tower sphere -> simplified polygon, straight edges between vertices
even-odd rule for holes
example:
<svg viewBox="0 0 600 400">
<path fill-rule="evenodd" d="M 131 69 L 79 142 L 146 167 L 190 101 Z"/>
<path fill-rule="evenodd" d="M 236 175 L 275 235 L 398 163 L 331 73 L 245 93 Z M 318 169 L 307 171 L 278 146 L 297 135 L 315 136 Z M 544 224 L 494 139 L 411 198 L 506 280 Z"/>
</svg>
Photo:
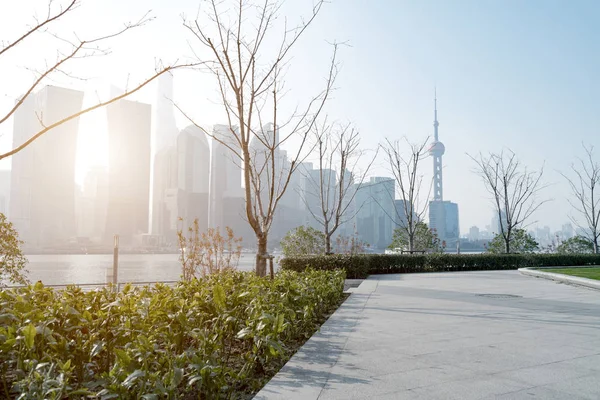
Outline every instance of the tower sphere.
<svg viewBox="0 0 600 400">
<path fill-rule="evenodd" d="M 439 141 L 434 141 L 431 145 L 428 151 L 430 155 L 435 156 L 442 156 L 445 152 L 445 147 L 443 143 Z"/>
</svg>

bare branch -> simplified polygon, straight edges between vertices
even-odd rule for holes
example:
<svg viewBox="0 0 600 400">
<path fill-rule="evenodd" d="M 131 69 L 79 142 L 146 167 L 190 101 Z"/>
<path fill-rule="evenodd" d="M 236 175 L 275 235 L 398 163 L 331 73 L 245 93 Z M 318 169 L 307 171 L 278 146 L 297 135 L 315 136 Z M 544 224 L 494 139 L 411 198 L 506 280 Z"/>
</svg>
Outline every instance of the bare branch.
<svg viewBox="0 0 600 400">
<path fill-rule="evenodd" d="M 571 198 L 569 202 L 573 208 L 583 221 L 582 223 L 576 217 L 570 216 L 571 221 L 584 231 L 584 237 L 592 241 L 595 255 L 600 252 L 598 244 L 600 237 L 600 195 L 598 191 L 600 188 L 600 163 L 594 159 L 594 150 L 593 146 L 586 146 L 584 143 L 585 158 L 579 158 L 577 164 L 573 163 L 571 166 L 571 171 L 574 176 L 570 177 L 561 172 L 561 175 L 568 181 L 571 191 Z"/>
<path fill-rule="evenodd" d="M 401 149 L 399 141 L 391 141 L 386 138 L 386 144 L 381 146 L 384 152 L 390 169 L 398 187 L 397 191 L 402 202 L 402 210 L 400 211 L 394 206 L 394 211 L 395 215 L 390 219 L 405 232 L 408 239 L 408 251 L 414 251 L 415 247 L 418 223 L 423 220 L 427 209 L 432 185 L 429 185 L 429 190 L 423 199 L 422 187 L 423 183 L 423 177 L 419 170 L 422 160 L 427 157 L 427 147 L 428 138 L 422 142 L 418 143 L 411 143 L 405 138 L 409 151 L 406 157 Z"/>
<path fill-rule="evenodd" d="M 543 173 L 543 167 L 538 171 L 529 171 L 526 166 L 522 166 L 515 153 L 509 150 L 509 152 L 491 153 L 487 156 L 480 154 L 478 158 L 468 155 L 476 164 L 475 173 L 480 175 L 487 190 L 491 194 L 497 216 L 500 229 L 499 233 L 504 240 L 506 253 L 510 253 L 513 232 L 517 229 L 526 227 L 530 222 L 531 216 L 544 204 L 550 200 L 541 200 L 537 198 L 540 191 L 546 187 L 541 180 Z"/>
<path fill-rule="evenodd" d="M 207 60 L 208 72 L 214 75 L 219 86 L 220 96 L 232 134 L 235 138 L 235 146 L 223 143 L 242 161 L 247 221 L 255 233 L 258 245 L 257 274 L 264 275 L 269 231 L 273 223 L 278 205 L 287 190 L 293 173 L 311 150 L 307 139 L 316 120 L 333 90 L 333 83 L 337 74 L 337 46 L 335 46 L 328 75 L 325 81 L 324 89 L 309 101 L 306 107 L 286 118 L 281 117 L 281 102 L 284 85 L 284 74 L 292 49 L 320 11 L 324 1 L 317 0 L 309 17 L 291 29 L 285 25 L 282 32 L 275 32 L 274 24 L 282 3 L 274 0 L 260 0 L 259 4 L 243 0 L 220 1 L 216 0 L 207 0 L 206 21 L 200 21 L 198 17 L 193 21 L 184 20 L 183 24 L 196 40 L 197 46 L 209 52 L 212 60 Z M 280 145 L 295 137 L 299 142 L 297 150 L 288 158 Z M 273 58 L 265 60 L 265 43 L 271 37 L 279 43 Z M 279 139 L 279 131 L 285 129 L 285 136 Z M 188 114 L 178 107 L 189 120 Z"/>
</svg>

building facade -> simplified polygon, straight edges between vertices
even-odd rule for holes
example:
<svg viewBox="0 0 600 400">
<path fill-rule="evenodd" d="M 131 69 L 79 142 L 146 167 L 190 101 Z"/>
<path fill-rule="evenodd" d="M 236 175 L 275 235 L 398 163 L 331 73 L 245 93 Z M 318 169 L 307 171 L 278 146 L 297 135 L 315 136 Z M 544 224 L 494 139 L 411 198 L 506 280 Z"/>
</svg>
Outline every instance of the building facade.
<svg viewBox="0 0 600 400">
<path fill-rule="evenodd" d="M 395 180 L 387 177 L 371 177 L 368 182 L 363 182 L 357 190 L 355 198 L 356 216 L 356 230 L 361 240 L 365 242 L 373 249 L 384 250 L 391 244 L 394 226 L 395 200 Z"/>
<path fill-rule="evenodd" d="M 151 160 L 151 106 L 147 104 L 125 100 L 120 100 L 107 106 L 108 146 L 108 194 L 107 217 L 105 233 L 105 240 L 110 243 L 114 234 L 120 235 L 120 240 L 124 245 L 133 244 L 135 237 L 149 233 L 150 176 Z"/>
<path fill-rule="evenodd" d="M 194 219 L 198 219 L 200 231 L 205 231 L 208 227 L 210 171 L 210 151 L 209 144 L 204 131 L 193 124 L 181 131 L 177 139 L 178 166 L 177 170 L 178 176 L 177 182 L 178 194 L 178 215 L 182 220 L 183 227 L 190 227 Z"/>
<path fill-rule="evenodd" d="M 76 195 L 75 178 L 75 167 L 79 118 L 75 118 L 52 129 L 27 147 L 12 157 L 10 207 L 10 217 L 26 247 L 40 248 L 57 246 L 65 243 L 77 235 L 75 200 Z M 13 147 L 19 146 L 44 127 L 48 126 L 80 111 L 83 103 L 83 92 L 54 86 L 46 86 L 37 93 L 29 95 L 15 112 L 14 121 Z"/>
</svg>

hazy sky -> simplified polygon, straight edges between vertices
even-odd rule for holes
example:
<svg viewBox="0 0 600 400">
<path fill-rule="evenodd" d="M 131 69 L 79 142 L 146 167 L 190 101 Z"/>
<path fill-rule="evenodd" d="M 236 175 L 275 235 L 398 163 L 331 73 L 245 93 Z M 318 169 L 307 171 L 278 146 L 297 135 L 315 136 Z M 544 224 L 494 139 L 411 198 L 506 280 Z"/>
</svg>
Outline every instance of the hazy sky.
<svg viewBox="0 0 600 400">
<path fill-rule="evenodd" d="M 437 86 L 440 139 L 447 146 L 444 161 L 444 198 L 459 203 L 461 230 L 463 234 L 473 225 L 486 226 L 492 218 L 491 203 L 478 176 L 473 173 L 473 163 L 467 155 L 510 148 L 531 168 L 539 168 L 545 163 L 545 181 L 552 184 L 543 195 L 554 199 L 534 215 L 538 225 L 557 229 L 568 220 L 567 185 L 557 171 L 564 171 L 574 159 L 582 154 L 581 143 L 594 144 L 600 160 L 600 55 L 598 49 L 600 41 L 600 3 L 596 1 L 505 0 L 435 1 L 334 0 L 324 6 L 321 14 L 296 49 L 286 84 L 290 107 L 321 88 L 331 50 L 326 41 L 346 41 L 350 45 L 341 49 L 342 68 L 337 83 L 338 90 L 327 111 L 334 118 L 353 121 L 362 133 L 364 147 L 373 148 L 387 137 L 394 139 L 406 136 L 412 141 L 422 140 L 433 133 L 433 89 Z M 196 15 L 199 0 L 84 0 L 76 15 L 63 23 L 64 32 L 108 32 L 152 9 L 153 22 L 110 43 L 113 53 L 108 57 L 79 61 L 72 71 L 97 79 L 78 85 L 89 90 L 109 82 L 121 86 L 146 76 L 153 69 L 155 59 L 170 61 L 191 56 L 188 41 L 194 46 L 192 39 L 181 26 L 181 14 Z M 218 98 L 210 80 L 195 73 L 188 72 L 175 75 L 175 94 L 177 102 L 204 124 L 223 123 L 221 110 L 212 103 Z M 44 56 L 34 46 L 12 58 L 0 59 L 0 109 L 6 109 L 23 90 L 32 76 L 25 68 Z M 0 13 L 0 39 L 11 39 L 28 23 L 33 9 L 45 4 L 45 0 L 25 0 L 11 4 L 11 13 Z M 102 127 L 90 117 L 83 120 L 81 170 L 88 164 L 102 163 Z M 288 0 L 281 13 L 293 16 L 310 10 L 312 0 Z M 10 146 L 11 126 L 0 126 L 2 148 Z M 136 98 L 148 102 L 154 101 L 153 87 Z M 389 175 L 382 164 L 373 173 L 380 175 Z M 423 165 L 429 177 L 432 162 L 429 158 Z M 182 128 L 187 122 L 178 116 Z"/>
</svg>

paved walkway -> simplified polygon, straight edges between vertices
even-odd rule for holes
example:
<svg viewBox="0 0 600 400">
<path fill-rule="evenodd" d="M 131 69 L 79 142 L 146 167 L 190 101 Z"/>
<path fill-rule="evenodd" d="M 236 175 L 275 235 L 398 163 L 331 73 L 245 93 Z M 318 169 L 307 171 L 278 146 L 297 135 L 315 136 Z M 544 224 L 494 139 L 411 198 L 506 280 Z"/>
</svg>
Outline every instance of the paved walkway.
<svg viewBox="0 0 600 400">
<path fill-rule="evenodd" d="M 567 285 L 522 275 L 515 271 L 444 273 L 375 276 L 365 281 L 355 292 L 258 395 L 255 399 L 458 399 L 600 399 L 600 291 Z"/>
</svg>

